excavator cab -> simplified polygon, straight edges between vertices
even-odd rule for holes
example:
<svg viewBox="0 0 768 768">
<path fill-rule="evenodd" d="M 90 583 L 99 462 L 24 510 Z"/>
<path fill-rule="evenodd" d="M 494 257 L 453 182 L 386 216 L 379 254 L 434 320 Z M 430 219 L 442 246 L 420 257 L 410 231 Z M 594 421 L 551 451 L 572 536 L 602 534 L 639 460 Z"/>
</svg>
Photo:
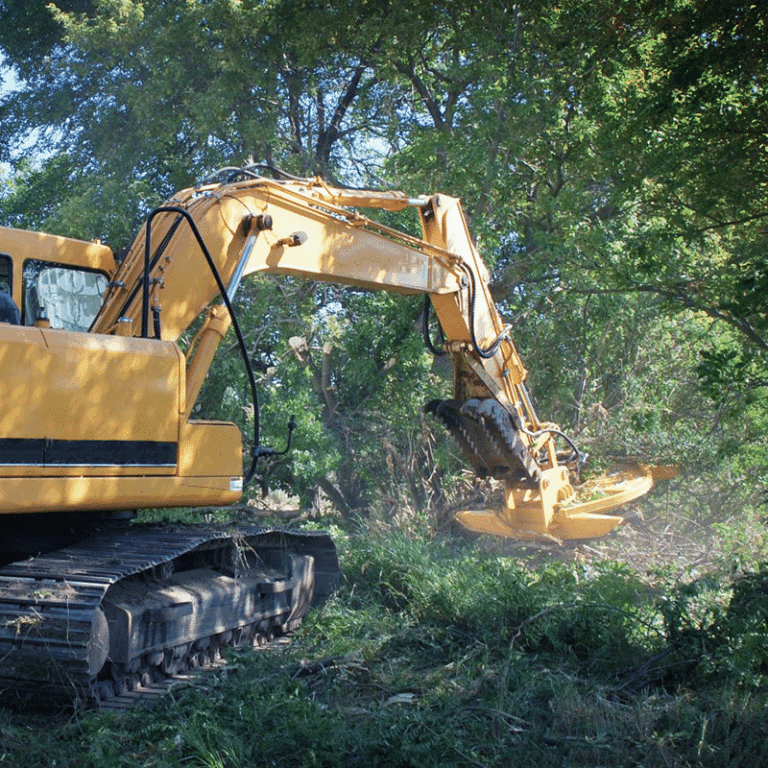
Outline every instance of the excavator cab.
<svg viewBox="0 0 768 768">
<path fill-rule="evenodd" d="M 88 331 L 101 306 L 106 289 L 117 268 L 111 249 L 95 241 L 89 243 L 67 238 L 4 227 L 0 227 L 0 290 L 10 295 L 20 312 L 22 325 L 33 326 L 42 317 L 48 317 L 51 327 L 71 330 Z"/>
</svg>

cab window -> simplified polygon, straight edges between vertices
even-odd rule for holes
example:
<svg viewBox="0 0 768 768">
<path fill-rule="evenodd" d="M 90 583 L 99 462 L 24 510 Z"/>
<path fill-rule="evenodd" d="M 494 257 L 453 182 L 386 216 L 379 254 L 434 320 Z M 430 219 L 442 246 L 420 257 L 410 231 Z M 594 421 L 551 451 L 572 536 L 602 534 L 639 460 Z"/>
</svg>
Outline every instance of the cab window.
<svg viewBox="0 0 768 768">
<path fill-rule="evenodd" d="M 0 254 L 0 290 L 12 296 L 12 263 L 10 257 L 6 255 Z"/>
<path fill-rule="evenodd" d="M 75 331 L 88 331 L 102 304 L 102 298 L 107 286 L 108 278 L 103 272 L 36 260 L 28 260 L 24 262 L 23 275 L 23 321 L 25 325 L 33 325 L 38 318 L 45 317 L 50 320 L 50 327 Z"/>
</svg>

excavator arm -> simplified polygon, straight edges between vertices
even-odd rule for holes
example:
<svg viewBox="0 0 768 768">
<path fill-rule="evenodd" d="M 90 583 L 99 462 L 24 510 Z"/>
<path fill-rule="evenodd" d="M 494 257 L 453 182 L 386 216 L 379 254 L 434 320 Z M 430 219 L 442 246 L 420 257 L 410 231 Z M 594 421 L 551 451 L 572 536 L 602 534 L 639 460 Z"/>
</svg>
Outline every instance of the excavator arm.
<svg viewBox="0 0 768 768">
<path fill-rule="evenodd" d="M 654 480 L 648 468 L 626 471 L 603 481 L 595 498 L 577 503 L 574 487 L 582 463 L 578 451 L 556 424 L 539 421 L 525 387 L 526 370 L 489 291 L 490 275 L 472 240 L 460 201 L 445 195 L 412 198 L 400 193 L 332 188 L 320 179 L 271 180 L 247 174 L 231 183 L 216 182 L 178 193 L 152 216 L 117 271 L 91 330 L 99 334 L 122 334 L 175 342 L 201 312 L 208 312 L 205 323 L 186 354 L 183 420 L 188 420 L 218 344 L 231 322 L 231 307 L 221 305 L 206 309 L 218 293 L 229 303 L 244 276 L 260 272 L 296 276 L 372 290 L 426 295 L 438 319 L 454 366 L 454 397 L 429 403 L 426 409 L 445 425 L 477 474 L 505 481 L 505 506 L 495 510 L 467 510 L 456 515 L 461 524 L 474 531 L 521 538 L 584 538 L 604 535 L 622 520 L 609 512 L 649 491 Z M 421 220 L 421 239 L 378 223 L 359 213 L 369 208 L 394 211 L 415 208 Z"/>
<path fill-rule="evenodd" d="M 0 410 L 0 513 L 97 511 L 232 503 L 243 493 L 241 434 L 233 424 L 192 419 L 192 411 L 217 347 L 235 318 L 231 302 L 242 280 L 255 272 L 291 275 L 366 289 L 424 295 L 439 321 L 454 368 L 453 396 L 425 406 L 453 435 L 476 474 L 504 481 L 506 502 L 499 509 L 460 511 L 458 521 L 471 530 L 505 536 L 568 539 L 603 535 L 622 520 L 609 512 L 648 491 L 653 481 L 651 470 L 640 469 L 611 477 L 589 502 L 577 502 L 574 486 L 582 463 L 577 449 L 557 425 L 538 419 L 525 387 L 526 370 L 489 291 L 489 273 L 472 240 L 459 200 L 445 195 L 410 197 L 402 193 L 333 188 L 320 179 L 266 179 L 247 168 L 178 193 L 151 214 L 128 252 L 116 262 L 106 246 L 0 228 L 0 263 L 9 292 L 20 306 L 23 325 L 0 324 L 0 357 L 5 375 L 6 396 Z M 368 209 L 392 211 L 416 210 L 421 222 L 421 238 L 376 222 L 361 212 Z M 183 352 L 178 341 L 202 313 L 204 321 Z M 270 451 L 260 444 L 256 418 L 253 462 Z M 95 301 L 97 311 L 84 321 Z"/>
</svg>

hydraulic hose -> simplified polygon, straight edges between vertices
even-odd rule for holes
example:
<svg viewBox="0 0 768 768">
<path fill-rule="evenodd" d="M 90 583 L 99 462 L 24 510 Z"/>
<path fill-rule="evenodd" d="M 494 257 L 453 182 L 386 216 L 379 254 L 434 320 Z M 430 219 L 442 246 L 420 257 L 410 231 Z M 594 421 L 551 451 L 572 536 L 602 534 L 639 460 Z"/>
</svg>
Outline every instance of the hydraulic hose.
<svg viewBox="0 0 768 768">
<path fill-rule="evenodd" d="M 469 283 L 469 295 L 470 301 L 469 312 L 470 316 L 469 321 L 469 325 L 472 344 L 475 352 L 483 359 L 490 359 L 495 355 L 503 341 L 509 337 L 509 326 L 505 327 L 488 348 L 484 349 L 481 346 L 477 338 L 475 326 L 476 304 L 476 278 L 472 269 L 468 266 L 464 266 L 464 272 L 468 275 Z"/>
<path fill-rule="evenodd" d="M 142 334 L 146 339 L 149 316 L 149 244 L 151 240 L 151 224 L 154 217 L 161 213 L 177 213 L 187 221 L 215 280 L 221 296 L 230 315 L 246 370 L 250 385 L 254 412 L 253 445 L 251 466 L 243 481 L 244 488 L 251 482 L 255 474 L 258 458 L 262 455 L 260 443 L 260 428 L 258 395 L 254 372 L 247 350 L 246 344 L 238 322 L 232 303 L 217 267 L 206 245 L 194 220 L 189 211 L 179 206 L 161 206 L 150 213 L 146 225 L 145 271 L 143 279 L 144 291 L 142 313 Z"/>
<path fill-rule="evenodd" d="M 424 294 L 424 302 L 422 328 L 424 341 L 427 348 L 434 356 L 442 356 L 446 354 L 446 350 L 434 345 L 430 336 L 429 329 L 429 321 L 431 302 L 428 294 Z M 439 326 L 441 340 L 438 344 L 442 344 L 445 340 L 442 330 L 442 326 Z"/>
</svg>

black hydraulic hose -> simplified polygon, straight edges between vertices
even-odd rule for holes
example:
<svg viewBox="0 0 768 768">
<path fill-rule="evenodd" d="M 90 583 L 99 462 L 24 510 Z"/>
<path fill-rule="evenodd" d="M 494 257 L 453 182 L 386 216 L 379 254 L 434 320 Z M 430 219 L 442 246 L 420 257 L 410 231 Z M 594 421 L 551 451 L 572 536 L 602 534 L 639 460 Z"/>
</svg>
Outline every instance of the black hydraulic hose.
<svg viewBox="0 0 768 768">
<path fill-rule="evenodd" d="M 258 163 L 245 166 L 244 170 L 251 171 L 253 169 L 262 170 L 266 170 L 272 173 L 276 180 L 279 177 L 288 180 L 303 182 L 309 181 L 307 178 L 294 175 L 272 165 L 264 163 Z"/>
<path fill-rule="evenodd" d="M 196 187 L 199 187 L 214 183 L 225 184 L 233 183 L 238 176 L 257 180 L 259 176 L 249 168 L 241 168 L 230 166 L 218 169 L 209 177 L 198 183 Z"/>
<path fill-rule="evenodd" d="M 198 184 L 198 187 L 214 183 L 226 184 L 231 183 L 240 176 L 252 179 L 260 179 L 259 174 L 255 171 L 269 171 L 275 179 L 281 178 L 296 181 L 307 181 L 307 179 L 293 175 L 276 167 L 266 164 L 253 164 L 242 167 L 229 166 L 218 169 L 210 176 Z"/>
<path fill-rule="evenodd" d="M 142 281 L 142 323 L 141 332 L 142 338 L 147 338 L 149 334 L 149 314 L 150 292 L 150 267 L 151 235 L 151 220 L 154 214 L 150 214 L 145 227 L 144 267 Z"/>
<path fill-rule="evenodd" d="M 483 349 L 480 345 L 476 334 L 475 325 L 476 303 L 476 286 L 474 274 L 470 268 L 464 266 L 464 271 L 468 274 L 470 302 L 470 311 L 469 326 L 473 348 L 482 359 L 490 359 L 495 355 L 504 339 L 508 338 L 508 330 L 506 329 L 500 333 L 488 349 Z M 433 355 L 444 355 L 447 351 L 438 349 L 433 343 L 429 334 L 429 324 L 430 302 L 429 295 L 425 293 L 424 302 L 422 328 L 425 345 Z M 440 329 L 442 337 L 442 326 Z"/>
<path fill-rule="evenodd" d="M 432 342 L 429 331 L 429 319 L 431 302 L 428 294 L 424 294 L 423 322 L 422 328 L 424 341 L 426 346 L 431 353 L 436 356 L 442 356 L 446 354 L 446 350 L 436 347 Z M 442 330 L 442 326 L 440 326 L 441 345 L 445 339 Z"/>
<path fill-rule="evenodd" d="M 470 320 L 469 324 L 472 344 L 475 351 L 482 359 L 490 359 L 495 355 L 501 344 L 508 336 L 508 328 L 504 329 L 487 349 L 483 349 L 480 345 L 476 335 L 475 325 L 476 299 L 476 281 L 474 273 L 471 268 L 465 266 L 464 270 L 468 275 L 470 290 Z M 522 430 L 531 437 L 536 438 L 545 433 L 560 437 L 568 443 L 574 455 L 574 459 L 580 469 L 584 462 L 581 452 L 573 440 L 562 431 L 553 429 L 546 429 L 535 432 L 526 429 Z"/>
<path fill-rule="evenodd" d="M 548 434 L 562 438 L 570 446 L 573 456 L 573 460 L 576 465 L 576 475 L 577 478 L 588 456 L 580 450 L 572 438 L 560 430 L 548 428 L 535 431 L 525 429 L 521 430 L 526 434 L 533 439 L 539 438 L 542 434 Z"/>
<path fill-rule="evenodd" d="M 501 344 L 508 336 L 508 329 L 506 328 L 502 331 L 487 349 L 483 349 L 480 345 L 476 335 L 475 325 L 476 303 L 476 279 L 473 270 L 465 266 L 464 271 L 469 274 L 470 296 L 470 320 L 469 324 L 472 344 L 475 351 L 482 359 L 490 359 L 495 355 Z"/>
<path fill-rule="evenodd" d="M 548 429 L 545 431 L 552 435 L 561 437 L 570 447 L 576 460 L 581 464 L 584 462 L 581 459 L 582 453 L 572 438 L 571 438 L 565 433 L 560 430 Z"/>
<path fill-rule="evenodd" d="M 179 206 L 163 206 L 152 211 L 147 219 L 146 228 L 146 238 L 144 286 L 144 300 L 142 318 L 142 336 L 147 337 L 149 316 L 149 248 L 151 228 L 151 223 L 155 216 L 161 213 L 177 213 L 186 219 L 210 268 L 220 293 L 228 311 L 237 337 L 240 350 L 244 362 L 251 388 L 254 411 L 254 424 L 252 458 L 251 466 L 243 481 L 243 489 L 249 484 L 255 475 L 257 462 L 259 457 L 260 437 L 259 410 L 257 387 L 252 365 L 248 355 L 246 344 L 237 320 L 234 309 L 220 274 L 192 216 L 187 210 Z"/>
</svg>

